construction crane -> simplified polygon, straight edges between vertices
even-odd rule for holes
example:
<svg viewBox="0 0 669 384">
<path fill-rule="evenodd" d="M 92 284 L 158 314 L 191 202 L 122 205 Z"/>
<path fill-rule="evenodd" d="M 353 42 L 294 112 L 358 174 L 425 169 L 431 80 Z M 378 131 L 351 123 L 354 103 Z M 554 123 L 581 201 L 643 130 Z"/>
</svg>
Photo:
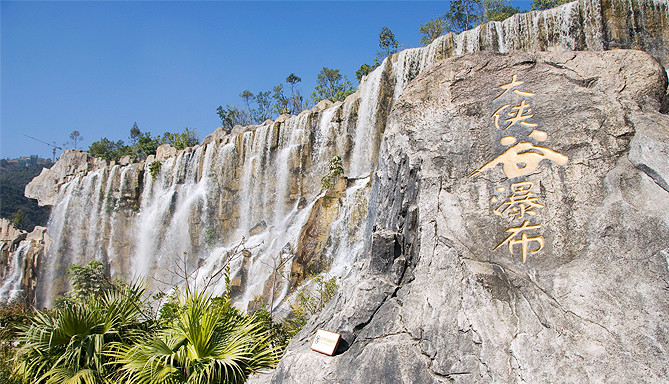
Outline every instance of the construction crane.
<svg viewBox="0 0 669 384">
<path fill-rule="evenodd" d="M 58 150 L 62 150 L 62 147 L 58 146 L 57 146 L 55 142 L 51 143 L 46 142 L 42 140 L 38 139 L 28 135 L 23 135 L 25 136 L 32 139 L 50 146 L 52 147 L 52 162 L 55 163 L 55 159 L 56 151 Z"/>
</svg>

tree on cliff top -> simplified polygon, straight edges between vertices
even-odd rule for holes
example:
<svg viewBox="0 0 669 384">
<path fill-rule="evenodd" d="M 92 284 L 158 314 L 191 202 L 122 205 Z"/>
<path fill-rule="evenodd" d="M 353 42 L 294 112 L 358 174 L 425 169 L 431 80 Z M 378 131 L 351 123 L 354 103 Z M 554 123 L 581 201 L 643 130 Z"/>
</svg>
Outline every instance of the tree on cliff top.
<svg viewBox="0 0 669 384">
<path fill-rule="evenodd" d="M 65 144 L 66 146 L 70 146 L 74 149 L 78 149 L 78 146 L 80 142 L 84 139 L 83 137 L 78 130 L 76 130 L 71 133 L 70 132 L 69 138 L 70 140 L 66 143 Z"/>
<path fill-rule="evenodd" d="M 286 83 L 290 84 L 291 94 L 289 102 L 290 109 L 290 113 L 294 115 L 299 113 L 305 108 L 303 97 L 300 93 L 299 89 L 295 86 L 303 80 L 292 72 L 286 79 Z"/>
<path fill-rule="evenodd" d="M 354 92 L 354 90 L 350 82 L 347 80 L 345 75 L 342 75 L 338 69 L 331 69 L 324 66 L 317 77 L 317 86 L 312 94 L 312 98 L 315 104 L 325 99 L 333 101 L 343 101 L 346 97 Z"/>
<path fill-rule="evenodd" d="M 395 39 L 393 32 L 389 28 L 384 26 L 381 30 L 379 34 L 379 46 L 382 50 L 379 55 L 382 59 L 397 51 L 398 43 Z"/>
<path fill-rule="evenodd" d="M 543 10 L 552 8 L 561 5 L 568 3 L 574 0 L 534 0 L 531 9 L 534 10 Z"/>
<path fill-rule="evenodd" d="M 433 40 L 445 33 L 448 29 L 448 23 L 444 17 L 437 17 L 439 18 L 432 19 L 427 22 L 419 27 L 419 32 L 422 36 L 421 37 L 420 43 L 425 46 L 429 45 Z"/>
<path fill-rule="evenodd" d="M 162 144 L 169 144 L 178 149 L 183 149 L 197 145 L 199 142 L 195 129 L 187 128 L 182 132 L 173 133 L 171 132 L 165 132 L 162 136 L 152 137 L 150 132 L 141 132 L 136 123 L 134 123 L 130 131 L 130 135 L 131 145 L 125 145 L 123 141 L 119 140 L 115 142 L 105 138 L 99 140 L 92 143 L 88 151 L 92 155 L 110 161 L 118 161 L 121 157 L 130 156 L 136 160 L 144 160 L 150 155 L 155 154 L 158 146 Z"/>
<path fill-rule="evenodd" d="M 490 21 L 501 21 L 521 11 L 512 6 L 508 0 L 452 0 L 450 4 L 449 12 L 438 18 L 429 21 L 419 27 L 419 31 L 422 35 L 420 44 L 427 45 L 442 34 L 449 32 L 459 33 Z M 563 1 L 561 0 L 534 0 L 537 1 Z"/>
<path fill-rule="evenodd" d="M 162 144 L 168 144 L 177 149 L 180 150 L 197 145 L 199 142 L 195 130 L 190 128 L 186 128 L 183 132 L 179 133 L 165 132 L 160 142 Z"/>
</svg>

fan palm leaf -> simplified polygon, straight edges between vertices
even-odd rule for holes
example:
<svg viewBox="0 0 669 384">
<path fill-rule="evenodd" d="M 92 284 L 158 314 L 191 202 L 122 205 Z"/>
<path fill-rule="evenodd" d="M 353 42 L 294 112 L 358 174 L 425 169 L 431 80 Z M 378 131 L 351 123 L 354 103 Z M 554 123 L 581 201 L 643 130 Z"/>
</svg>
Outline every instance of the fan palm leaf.
<svg viewBox="0 0 669 384">
<path fill-rule="evenodd" d="M 167 328 L 133 346 L 118 343 L 113 354 L 121 366 L 119 382 L 124 383 L 154 384 L 161 383 L 195 383 L 199 384 L 218 383 L 243 383 L 248 375 L 261 369 L 273 367 L 278 359 L 278 351 L 270 345 L 269 334 L 255 318 L 241 315 L 236 311 L 231 311 L 213 303 L 212 298 L 204 293 L 187 290 L 185 295 L 180 298 L 180 304 L 184 309 Z"/>
<path fill-rule="evenodd" d="M 105 353 L 111 346 L 112 342 L 133 338 L 133 328 L 140 326 L 141 316 L 140 311 L 144 289 L 136 284 L 117 291 L 110 291 L 99 297 L 94 297 L 85 302 L 69 302 L 62 308 L 56 310 L 51 314 L 38 312 L 30 325 L 23 328 L 20 338 L 20 349 L 17 357 L 18 363 L 17 371 L 24 379 L 36 384 L 67 383 L 89 384 L 94 383 L 105 383 L 108 375 L 108 359 Z"/>
</svg>

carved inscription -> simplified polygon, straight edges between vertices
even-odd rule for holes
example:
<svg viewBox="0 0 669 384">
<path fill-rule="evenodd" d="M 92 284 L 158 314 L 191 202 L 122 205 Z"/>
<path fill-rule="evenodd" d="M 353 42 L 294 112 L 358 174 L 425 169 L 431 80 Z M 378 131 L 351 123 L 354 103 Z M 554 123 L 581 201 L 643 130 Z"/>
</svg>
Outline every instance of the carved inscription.
<svg viewBox="0 0 669 384">
<path fill-rule="evenodd" d="M 503 186 L 497 186 L 494 190 L 506 197 L 500 198 L 495 196 L 490 199 L 492 212 L 508 221 L 505 231 L 508 235 L 493 250 L 506 246 L 511 255 L 518 251 L 522 257 L 522 263 L 526 262 L 528 254 L 536 254 L 544 248 L 545 241 L 541 231 L 541 225 L 537 221 L 539 210 L 544 207 L 534 182 L 527 180 L 527 176 L 535 172 L 543 159 L 564 166 L 569 161 L 567 156 L 545 146 L 537 144 L 548 140 L 548 132 L 539 128 L 539 124 L 533 120 L 534 115 L 532 99 L 536 94 L 523 87 L 524 82 L 514 73 L 510 82 L 498 86 L 504 91 L 492 100 L 502 99 L 503 104 L 491 114 L 492 122 L 497 130 L 504 132 L 500 140 L 501 145 L 508 148 L 496 157 L 470 174 L 470 178 L 478 174 L 495 169 L 500 165 L 503 173 L 511 182 L 509 191 Z M 516 134 L 506 134 L 512 131 Z"/>
</svg>

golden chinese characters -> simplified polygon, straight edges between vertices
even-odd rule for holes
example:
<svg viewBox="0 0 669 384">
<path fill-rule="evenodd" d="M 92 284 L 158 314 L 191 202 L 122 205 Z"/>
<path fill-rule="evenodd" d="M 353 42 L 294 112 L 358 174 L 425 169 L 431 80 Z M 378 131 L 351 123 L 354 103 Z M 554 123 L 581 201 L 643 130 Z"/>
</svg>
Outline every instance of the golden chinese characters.
<svg viewBox="0 0 669 384">
<path fill-rule="evenodd" d="M 511 82 L 498 86 L 504 91 L 493 100 L 504 97 L 503 104 L 491 116 L 494 125 L 498 130 L 508 132 L 514 131 L 517 136 L 511 134 L 501 137 L 500 144 L 508 148 L 496 157 L 470 174 L 470 178 L 484 172 L 495 169 L 500 165 L 503 173 L 509 179 L 524 178 L 510 183 L 510 194 L 499 203 L 500 199 L 493 197 L 489 200 L 496 205 L 491 208 L 493 213 L 510 221 L 505 230 L 508 234 L 493 250 L 505 245 L 512 256 L 515 250 L 519 250 L 522 256 L 522 262 L 525 263 L 528 254 L 536 254 L 544 248 L 545 241 L 540 232 L 541 224 L 532 221 L 537 220 L 538 210 L 545 205 L 539 201 L 539 195 L 534 190 L 535 184 L 525 179 L 536 172 L 543 159 L 564 166 L 569 161 L 567 156 L 545 146 L 540 146 L 528 140 L 533 139 L 536 143 L 548 140 L 548 133 L 544 130 L 536 129 L 540 124 L 532 120 L 534 114 L 531 99 L 536 94 L 518 87 L 525 83 L 514 74 Z M 497 186 L 496 191 L 500 193 L 506 192 L 504 186 Z M 513 222 L 521 221 L 520 225 Z M 529 135 L 526 131 L 532 129 Z"/>
</svg>

